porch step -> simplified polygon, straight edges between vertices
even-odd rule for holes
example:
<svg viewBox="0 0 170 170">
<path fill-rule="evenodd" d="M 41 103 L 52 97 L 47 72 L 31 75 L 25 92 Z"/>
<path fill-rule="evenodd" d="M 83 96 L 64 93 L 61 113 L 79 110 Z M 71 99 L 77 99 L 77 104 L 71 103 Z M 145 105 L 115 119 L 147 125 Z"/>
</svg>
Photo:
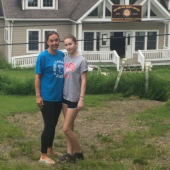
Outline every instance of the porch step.
<svg viewBox="0 0 170 170">
<path fill-rule="evenodd" d="M 124 68 L 123 72 L 124 71 L 142 71 L 142 69 L 140 65 L 125 65 Z"/>
</svg>

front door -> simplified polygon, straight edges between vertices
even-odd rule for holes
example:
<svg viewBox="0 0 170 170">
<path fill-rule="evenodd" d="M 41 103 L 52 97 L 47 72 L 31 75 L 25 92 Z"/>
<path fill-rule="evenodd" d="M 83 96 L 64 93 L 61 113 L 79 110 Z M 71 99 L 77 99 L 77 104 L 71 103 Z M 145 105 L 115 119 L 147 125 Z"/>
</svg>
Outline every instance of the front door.
<svg viewBox="0 0 170 170">
<path fill-rule="evenodd" d="M 125 56 L 125 35 L 124 37 L 125 33 L 123 32 L 111 32 L 110 39 L 110 49 L 111 51 L 115 50 L 121 58 L 124 58 Z"/>
<path fill-rule="evenodd" d="M 132 53 L 132 32 L 126 32 L 126 43 L 125 50 L 126 48 L 125 53 L 125 57 L 128 59 L 133 58 Z"/>
</svg>

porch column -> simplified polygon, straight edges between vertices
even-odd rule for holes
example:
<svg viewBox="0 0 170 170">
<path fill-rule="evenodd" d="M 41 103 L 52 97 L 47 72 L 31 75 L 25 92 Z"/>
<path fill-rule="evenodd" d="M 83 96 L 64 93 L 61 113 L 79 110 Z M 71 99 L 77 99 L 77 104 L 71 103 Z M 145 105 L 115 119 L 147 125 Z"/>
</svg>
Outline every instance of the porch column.
<svg viewBox="0 0 170 170">
<path fill-rule="evenodd" d="M 12 45 L 8 45 L 8 62 L 11 63 L 12 63 L 12 49 L 13 45 L 12 47 L 13 39 L 13 22 L 15 21 L 9 21 L 9 27 L 10 25 L 9 31 L 9 35 L 8 33 L 9 37 L 9 43 Z"/>
<path fill-rule="evenodd" d="M 168 24 L 168 50 L 170 50 L 170 21 Z"/>
<path fill-rule="evenodd" d="M 151 6 L 150 0 L 148 0 L 148 4 L 147 13 L 147 17 L 149 20 L 150 16 L 150 12 Z"/>
<path fill-rule="evenodd" d="M 78 50 L 80 50 L 81 52 L 82 48 L 82 23 L 78 23 L 78 41 L 79 39 L 78 44 Z"/>
</svg>

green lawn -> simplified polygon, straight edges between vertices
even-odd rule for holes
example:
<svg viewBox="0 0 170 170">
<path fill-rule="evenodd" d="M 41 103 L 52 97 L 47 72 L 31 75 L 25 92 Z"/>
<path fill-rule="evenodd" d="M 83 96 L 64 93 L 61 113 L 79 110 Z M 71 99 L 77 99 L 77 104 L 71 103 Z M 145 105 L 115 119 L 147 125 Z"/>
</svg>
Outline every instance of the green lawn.
<svg viewBox="0 0 170 170">
<path fill-rule="evenodd" d="M 81 139 L 84 135 L 80 133 L 80 129 L 75 129 L 85 149 L 85 160 L 74 164 L 64 163 L 66 164 L 57 163 L 53 166 L 50 166 L 50 169 L 68 170 L 73 169 L 78 170 L 82 169 L 97 170 L 113 169 L 114 170 L 141 170 L 145 169 L 164 170 L 170 168 L 170 165 L 168 160 L 170 156 L 169 144 L 167 143 L 169 139 L 168 136 L 170 133 L 170 104 L 169 100 L 166 104 L 142 111 L 135 114 L 131 114 L 130 110 L 134 109 L 127 103 L 133 100 L 137 104 L 139 99 L 135 98 L 123 99 L 121 94 L 110 94 L 106 95 L 86 95 L 85 102 L 86 107 L 79 117 L 78 122 L 80 121 L 80 126 L 84 123 L 88 125 L 90 122 L 91 128 L 95 130 L 97 128 L 94 124 L 99 125 L 104 128 L 98 130 L 96 137 L 92 140 L 89 138 Z M 4 170 L 9 169 L 13 170 L 24 169 L 32 170 L 49 169 L 49 166 L 39 164 L 38 161 L 40 154 L 39 150 L 40 146 L 40 140 L 42 121 L 36 118 L 42 117 L 38 113 L 38 109 L 35 103 L 35 96 L 6 96 L 0 95 L 1 106 L 0 109 L 0 139 L 1 143 L 0 147 L 1 151 L 0 156 L 0 169 Z M 113 130 L 113 134 L 111 129 L 106 133 L 101 132 L 105 129 L 106 124 L 96 123 L 100 120 L 106 123 L 106 116 L 108 123 L 113 121 L 115 124 L 117 119 L 124 119 L 129 123 L 129 127 L 134 127 L 134 130 L 130 130 L 123 128 L 117 131 Z M 65 150 L 65 138 L 61 130 L 57 131 L 54 146 L 62 152 Z M 116 108 L 111 109 L 113 106 L 108 103 L 114 101 L 119 103 L 123 102 L 128 105 L 128 109 L 124 109 L 124 113 L 122 111 L 121 104 L 118 108 L 118 112 L 114 112 Z M 85 129 L 86 133 L 92 133 L 90 132 Z"/>
<path fill-rule="evenodd" d="M 11 78 L 15 78 L 16 79 L 25 81 L 25 80 L 34 78 L 35 74 L 35 68 L 30 68 L 32 69 L 6 69 L 0 70 L 0 74 L 6 75 Z"/>
<path fill-rule="evenodd" d="M 8 95 L 0 94 L 0 170 L 39 170 L 43 169 L 76 170 L 146 170 L 170 170 L 170 146 L 169 142 L 170 128 L 170 101 L 162 102 L 151 107 L 154 101 L 150 101 L 145 99 L 141 100 L 136 96 L 131 96 L 128 98 L 122 98 L 123 94 L 116 94 L 90 95 L 86 95 L 85 100 L 85 107 L 84 109 L 77 119 L 77 122 L 79 129 L 75 128 L 76 132 L 80 139 L 83 146 L 85 154 L 85 160 L 78 162 L 75 164 L 63 164 L 57 163 L 53 166 L 40 165 L 38 161 L 40 154 L 40 137 L 43 125 L 41 115 L 35 101 L 35 96 L 31 95 L 26 96 Z M 0 74 L 6 75 L 17 80 L 22 81 L 29 79 L 34 79 L 34 69 L 17 69 L 11 70 L 6 69 L 4 70 L 0 70 Z M 60 151 L 65 153 L 65 136 L 61 130 L 63 119 L 62 115 L 55 139 L 54 147 Z M 155 75 L 161 79 L 169 80 L 170 70 L 170 66 L 163 66 L 159 67 L 153 66 L 150 76 Z M 147 108 L 143 110 L 143 105 L 139 102 L 144 102 Z M 54 156 L 53 160 L 58 160 Z M 117 73 L 114 69 L 114 74 L 118 74 Z M 84 129 L 83 134 L 80 132 Z"/>
</svg>

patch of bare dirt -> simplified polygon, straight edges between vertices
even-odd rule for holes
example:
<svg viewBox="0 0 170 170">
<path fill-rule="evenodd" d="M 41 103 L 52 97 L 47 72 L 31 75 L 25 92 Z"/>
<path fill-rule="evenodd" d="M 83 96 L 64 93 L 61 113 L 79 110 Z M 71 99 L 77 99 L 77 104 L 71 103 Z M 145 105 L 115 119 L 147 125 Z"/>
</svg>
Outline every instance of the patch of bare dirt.
<svg viewBox="0 0 170 170">
<path fill-rule="evenodd" d="M 75 125 L 75 129 L 78 133 L 80 142 L 83 146 L 83 148 L 87 153 L 89 150 L 89 146 L 94 144 L 98 147 L 102 147 L 101 143 L 97 140 L 97 134 L 101 134 L 111 136 L 115 137 L 113 140 L 117 142 L 121 140 L 121 135 L 118 133 L 121 132 L 125 133 L 137 130 L 144 130 L 149 127 L 143 126 L 135 126 L 130 118 L 131 115 L 139 114 L 143 112 L 144 110 L 157 107 L 164 104 L 163 102 L 146 100 L 141 100 L 135 99 L 129 100 L 125 100 L 115 101 L 109 101 L 104 103 L 106 107 L 92 107 L 87 110 L 80 111 L 76 119 Z M 39 140 L 43 127 L 43 122 L 41 112 L 38 112 L 34 114 L 17 114 L 13 116 L 8 117 L 7 119 L 9 122 L 19 126 L 25 131 L 26 139 L 34 139 Z M 154 140 L 158 146 L 162 146 L 166 145 L 166 147 L 170 149 L 170 136 L 169 132 L 166 136 L 160 137 Z M 56 133 L 63 133 L 62 131 L 63 115 L 61 114 L 56 130 Z M 169 159 L 168 157 L 164 159 Z"/>
<path fill-rule="evenodd" d="M 136 130 L 136 126 L 135 125 L 133 126 L 131 122 L 130 124 L 129 116 L 136 114 L 140 114 L 143 111 L 147 109 L 159 106 L 163 104 L 162 102 L 146 100 L 124 100 L 120 101 L 111 101 L 105 102 L 105 107 L 98 107 L 90 108 L 86 111 L 82 110 L 78 115 L 76 119 L 75 125 L 75 129 L 81 134 L 81 139 L 85 140 L 83 141 L 88 141 L 88 140 L 92 141 L 96 143 L 97 142 L 96 135 L 99 134 L 114 134 L 115 138 L 114 140 L 119 140 L 119 136 L 116 136 L 118 131 L 123 131 L 125 134 L 127 131 L 131 131 Z M 26 137 L 27 138 L 31 139 L 36 138 L 38 139 L 41 132 L 43 128 L 43 122 L 41 114 L 41 112 L 38 112 L 32 115 L 23 113 L 24 114 L 17 114 L 13 116 L 11 116 L 7 118 L 9 122 L 17 125 L 20 126 L 25 133 Z M 61 114 L 57 127 L 56 131 L 61 132 L 63 120 L 63 115 Z M 148 127 L 138 127 L 142 129 Z"/>
</svg>

